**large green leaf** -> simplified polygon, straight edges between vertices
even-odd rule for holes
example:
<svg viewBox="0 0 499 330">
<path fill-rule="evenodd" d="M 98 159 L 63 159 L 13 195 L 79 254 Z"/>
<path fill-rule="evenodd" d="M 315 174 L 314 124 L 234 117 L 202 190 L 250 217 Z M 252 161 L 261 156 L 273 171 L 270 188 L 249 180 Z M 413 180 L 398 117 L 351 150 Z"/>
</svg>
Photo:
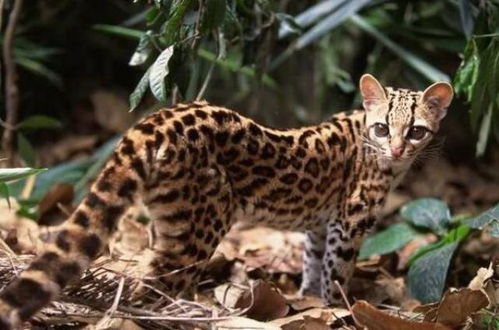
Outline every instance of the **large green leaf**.
<svg viewBox="0 0 499 330">
<path fill-rule="evenodd" d="M 335 11 L 340 7 L 346 4 L 350 0 L 324 0 L 308 8 L 297 16 L 293 18 L 291 25 L 285 21 L 280 27 L 279 32 L 279 38 L 284 38 L 295 31 L 296 31 L 297 27 L 304 28 L 309 26 L 325 16 L 330 14 Z M 292 26 L 296 24 L 298 26 Z"/>
<path fill-rule="evenodd" d="M 445 245 L 450 244 L 464 240 L 470 232 L 470 227 L 464 224 L 455 228 L 450 231 L 443 237 L 439 241 L 423 246 L 410 256 L 408 263 L 411 266 L 417 259 L 431 251 L 441 248 Z"/>
<path fill-rule="evenodd" d="M 416 260 L 411 266 L 409 270 L 407 279 L 409 292 L 410 292 L 412 296 L 424 303 L 429 303 L 439 301 L 443 292 L 450 262 L 455 251 L 458 246 L 459 242 L 456 242 L 444 245 L 427 253 Z"/>
<path fill-rule="evenodd" d="M 35 164 L 36 158 L 36 154 L 32 145 L 22 133 L 18 132 L 17 135 L 17 140 L 18 152 L 21 157 L 26 163 L 29 166 L 34 166 Z"/>
<path fill-rule="evenodd" d="M 401 216 L 408 221 L 417 226 L 428 228 L 440 234 L 444 233 L 451 219 L 450 211 L 447 205 L 443 202 L 434 198 L 420 198 L 422 199 L 417 199 L 403 206 L 401 210 Z"/>
<path fill-rule="evenodd" d="M 37 75 L 41 76 L 45 78 L 58 88 L 62 88 L 63 84 L 61 77 L 56 73 L 40 62 L 26 57 L 19 57 L 19 56 L 15 58 L 15 62 L 20 66 L 30 72 Z"/>
<path fill-rule="evenodd" d="M 2 182 L 0 182 L 0 196 L 6 199 L 7 203 L 9 208 L 11 208 L 10 198 L 10 194 L 9 189 L 6 183 Z"/>
<path fill-rule="evenodd" d="M 397 250 L 402 247 L 410 241 L 419 236 L 418 232 L 405 222 L 401 222 L 392 225 L 384 230 L 368 237 L 363 243 L 359 253 L 359 258 L 362 259 L 366 258 L 372 255 L 383 255 Z"/>
<path fill-rule="evenodd" d="M 132 93 L 130 94 L 129 98 L 130 108 L 130 112 L 134 110 L 140 103 L 142 99 L 147 91 L 149 86 L 149 77 L 151 69 L 150 67 L 144 74 L 143 76 Z"/>
<path fill-rule="evenodd" d="M 295 22 L 302 27 L 307 25 L 322 17 L 314 26 L 300 36 L 296 41 L 274 60 L 270 67 L 274 68 L 278 66 L 291 55 L 297 51 L 304 48 L 317 40 L 329 32 L 347 19 L 351 17 L 358 11 L 369 3 L 372 0 L 362 0 L 352 1 L 344 0 L 334 1 L 330 0 L 318 4 L 308 10 L 301 16 L 296 18 Z M 289 29 L 280 30 L 280 37 L 284 37 L 289 33 Z"/>
<path fill-rule="evenodd" d="M 152 93 L 158 101 L 162 102 L 166 102 L 166 87 L 165 80 L 169 72 L 168 64 L 174 52 L 174 46 L 171 46 L 162 51 L 162 53 L 158 57 L 151 67 L 151 70 L 149 74 L 149 86 Z"/>
<path fill-rule="evenodd" d="M 467 225 L 473 228 L 482 229 L 488 226 L 492 227 L 491 228 L 491 233 L 495 236 L 499 236 L 499 202 L 498 204 L 473 218 L 472 218 L 465 222 Z"/>
<path fill-rule="evenodd" d="M 31 129 L 52 128 L 59 128 L 62 126 L 60 121 L 57 120 L 51 117 L 43 115 L 34 115 L 27 118 L 20 123 L 18 124 L 18 128 L 23 129 Z"/>
<path fill-rule="evenodd" d="M 115 25 L 99 24 L 97 24 L 92 27 L 96 30 L 104 32 L 111 34 L 117 35 L 131 39 L 135 40 L 140 38 L 144 35 L 144 31 L 129 28 Z"/>
<path fill-rule="evenodd" d="M 357 26 L 375 38 L 393 52 L 414 69 L 426 77 L 431 81 L 450 81 L 450 77 L 415 54 L 407 50 L 394 42 L 365 19 L 357 15 L 351 15 L 350 20 Z"/>
<path fill-rule="evenodd" d="M 458 2 L 461 25 L 464 33 L 467 39 L 470 39 L 473 31 L 474 21 L 472 8 L 470 2 L 470 0 L 459 0 Z"/>
<path fill-rule="evenodd" d="M 29 176 L 35 174 L 45 171 L 46 169 L 23 168 L 22 168 L 4 168 L 0 169 L 0 182 L 8 182 L 18 180 Z"/>
</svg>

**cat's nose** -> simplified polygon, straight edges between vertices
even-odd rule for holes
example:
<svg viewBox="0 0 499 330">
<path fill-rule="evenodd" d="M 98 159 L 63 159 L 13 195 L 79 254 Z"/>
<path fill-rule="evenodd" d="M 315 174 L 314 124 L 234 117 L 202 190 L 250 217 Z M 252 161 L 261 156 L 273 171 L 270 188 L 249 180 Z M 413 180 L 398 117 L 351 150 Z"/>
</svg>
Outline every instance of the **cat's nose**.
<svg viewBox="0 0 499 330">
<path fill-rule="evenodd" d="M 394 158 L 398 158 L 403 154 L 404 150 L 404 146 L 393 146 L 389 149 L 391 149 L 391 153 Z"/>
</svg>

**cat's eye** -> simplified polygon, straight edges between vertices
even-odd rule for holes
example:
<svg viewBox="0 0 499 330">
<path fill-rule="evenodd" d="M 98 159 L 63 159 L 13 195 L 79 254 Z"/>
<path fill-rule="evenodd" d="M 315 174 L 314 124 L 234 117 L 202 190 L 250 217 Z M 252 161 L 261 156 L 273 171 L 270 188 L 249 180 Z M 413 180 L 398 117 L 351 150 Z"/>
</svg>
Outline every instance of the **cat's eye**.
<svg viewBox="0 0 499 330">
<path fill-rule="evenodd" d="M 374 123 L 374 131 L 376 136 L 379 137 L 386 137 L 389 133 L 389 129 L 387 125 L 385 124 L 380 123 L 376 123 L 375 125 Z"/>
<path fill-rule="evenodd" d="M 417 140 L 422 140 L 426 135 L 428 130 L 425 127 L 421 126 L 414 126 L 409 129 L 407 136 L 408 139 Z"/>
</svg>

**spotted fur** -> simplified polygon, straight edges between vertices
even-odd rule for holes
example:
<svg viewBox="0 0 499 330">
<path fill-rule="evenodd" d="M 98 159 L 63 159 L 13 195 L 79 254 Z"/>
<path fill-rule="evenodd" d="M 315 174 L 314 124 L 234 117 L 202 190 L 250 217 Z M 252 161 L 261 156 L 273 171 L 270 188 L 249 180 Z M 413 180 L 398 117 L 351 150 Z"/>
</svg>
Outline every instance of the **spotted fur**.
<svg viewBox="0 0 499 330">
<path fill-rule="evenodd" d="M 57 296 L 69 281 L 76 279 L 103 250 L 110 236 L 116 231 L 118 222 L 130 206 L 140 201 L 147 206 L 153 219 L 155 257 L 151 264 L 152 274 L 157 276 L 163 290 L 174 296 L 195 283 L 203 267 L 223 237 L 237 220 L 288 230 L 305 231 L 306 237 L 302 292 L 320 295 L 328 303 L 337 304 L 341 295 L 333 282 L 337 280 L 346 290 L 353 271 L 354 261 L 363 238 L 372 227 L 389 191 L 401 178 L 418 152 L 426 145 L 436 131 L 452 96 L 452 90 L 447 83 L 438 83 L 421 92 L 381 87 L 374 77 L 365 74 L 360 85 L 366 110 L 339 114 L 316 126 L 294 129 L 274 129 L 263 126 L 230 110 L 200 102 L 179 105 L 158 111 L 142 120 L 128 131 L 82 202 L 62 228 L 55 241 L 47 245 L 46 250 L 12 283 L 0 295 L 0 330 L 16 327 Z M 411 138 L 422 133 L 411 128 L 415 125 L 424 127 L 425 136 L 417 141 Z M 161 276 L 179 269 L 175 276 Z"/>
</svg>

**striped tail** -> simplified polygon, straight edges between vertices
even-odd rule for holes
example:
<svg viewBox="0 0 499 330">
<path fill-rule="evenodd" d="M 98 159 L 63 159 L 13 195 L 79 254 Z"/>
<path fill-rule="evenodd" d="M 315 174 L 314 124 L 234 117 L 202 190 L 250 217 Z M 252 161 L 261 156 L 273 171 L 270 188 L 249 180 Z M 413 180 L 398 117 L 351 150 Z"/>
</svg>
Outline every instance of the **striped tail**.
<svg viewBox="0 0 499 330">
<path fill-rule="evenodd" d="M 15 280 L 0 294 L 0 330 L 9 330 L 17 327 L 58 296 L 67 283 L 78 278 L 94 259 L 103 251 L 111 234 L 116 230 L 118 222 L 135 200 L 142 190 L 146 176 L 147 164 L 143 161 L 145 152 L 141 146 L 132 153 L 123 150 L 135 149 L 131 140 L 124 136 L 112 158 L 108 162 L 85 198 L 68 220 L 63 224 L 54 241 L 46 245 L 44 252 Z"/>
</svg>

